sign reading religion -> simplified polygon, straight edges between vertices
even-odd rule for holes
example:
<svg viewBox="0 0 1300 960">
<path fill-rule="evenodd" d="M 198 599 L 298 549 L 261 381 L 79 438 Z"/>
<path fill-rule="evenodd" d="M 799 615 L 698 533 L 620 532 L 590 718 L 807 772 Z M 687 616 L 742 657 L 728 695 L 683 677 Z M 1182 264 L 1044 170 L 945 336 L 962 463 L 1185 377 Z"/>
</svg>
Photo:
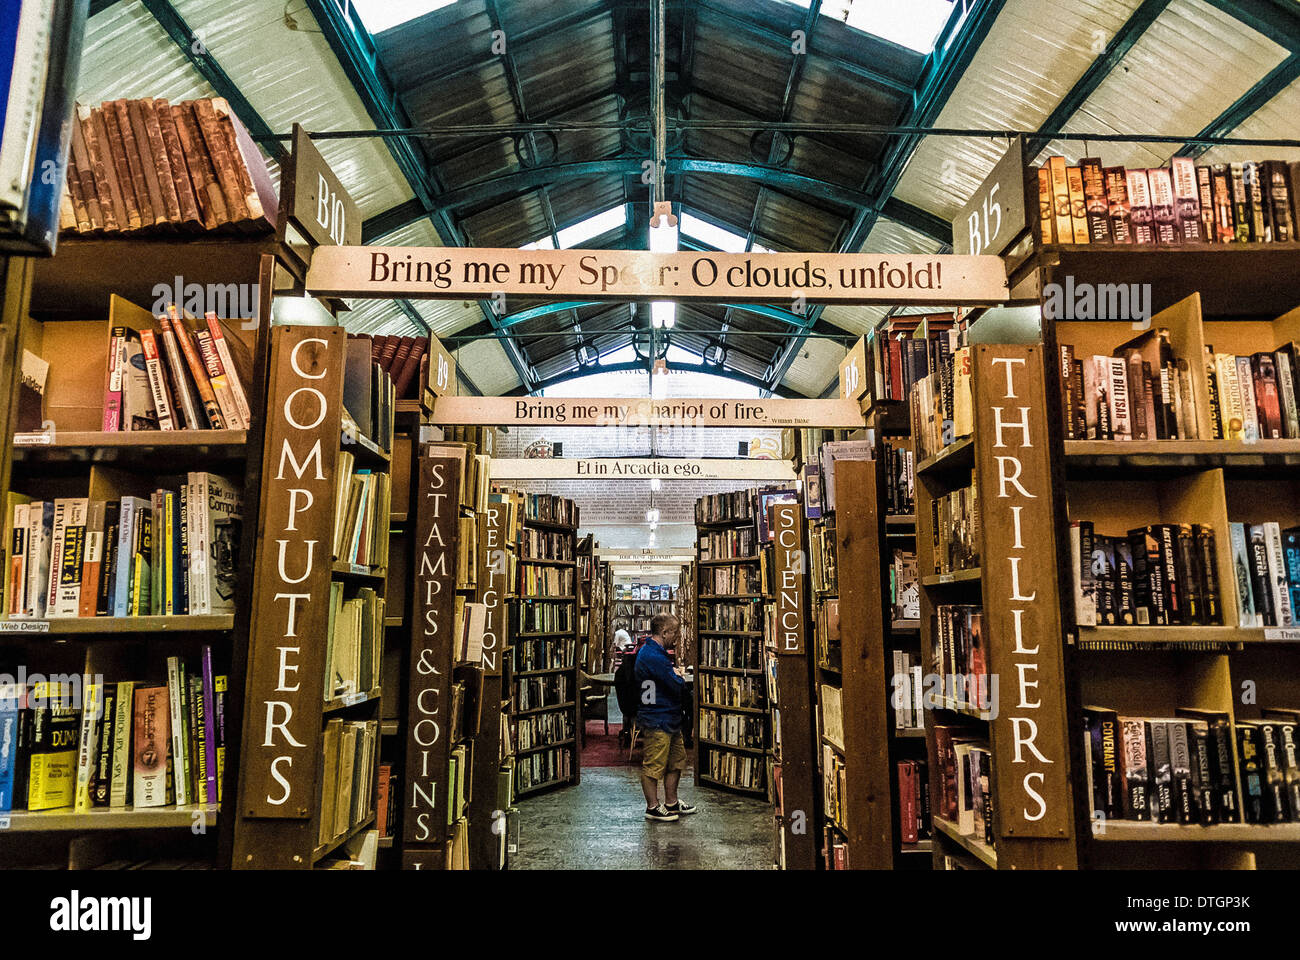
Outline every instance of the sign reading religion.
<svg viewBox="0 0 1300 960">
<path fill-rule="evenodd" d="M 818 302 L 870 304 L 992 305 L 1009 299 L 1004 261 L 992 256 L 783 253 L 654 252 L 615 250 L 562 250 L 548 251 L 487 248 L 343 246 L 316 250 L 307 278 L 306 289 L 316 296 L 453 299 L 510 296 L 615 300 L 655 299 L 760 302 L 781 302 L 798 296 Z"/>
</svg>

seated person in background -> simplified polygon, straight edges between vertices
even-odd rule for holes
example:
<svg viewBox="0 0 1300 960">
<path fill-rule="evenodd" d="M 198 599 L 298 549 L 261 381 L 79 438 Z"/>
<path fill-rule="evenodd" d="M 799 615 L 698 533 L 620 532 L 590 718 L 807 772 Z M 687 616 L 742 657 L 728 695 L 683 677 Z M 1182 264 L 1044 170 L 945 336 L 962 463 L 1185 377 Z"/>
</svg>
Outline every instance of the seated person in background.
<svg viewBox="0 0 1300 960">
<path fill-rule="evenodd" d="M 623 726 L 619 736 L 620 746 L 631 746 L 631 727 L 637 715 L 638 703 L 638 691 L 635 673 L 635 657 L 629 654 L 624 656 L 614 675 L 614 688 L 618 706 L 623 718 Z"/>
</svg>

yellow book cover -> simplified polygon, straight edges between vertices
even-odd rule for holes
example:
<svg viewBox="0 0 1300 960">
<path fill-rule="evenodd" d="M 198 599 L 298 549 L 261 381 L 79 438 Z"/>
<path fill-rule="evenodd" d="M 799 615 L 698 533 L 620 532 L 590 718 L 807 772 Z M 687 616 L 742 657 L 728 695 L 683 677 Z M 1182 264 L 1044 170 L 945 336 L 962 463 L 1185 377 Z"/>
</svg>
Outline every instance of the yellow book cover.
<svg viewBox="0 0 1300 960">
<path fill-rule="evenodd" d="M 29 767 L 28 796 L 27 809 L 34 811 L 72 806 L 75 800 L 77 767 L 77 750 L 80 710 L 76 705 L 70 685 L 58 683 L 42 682 L 33 686 L 33 733 Z"/>
</svg>

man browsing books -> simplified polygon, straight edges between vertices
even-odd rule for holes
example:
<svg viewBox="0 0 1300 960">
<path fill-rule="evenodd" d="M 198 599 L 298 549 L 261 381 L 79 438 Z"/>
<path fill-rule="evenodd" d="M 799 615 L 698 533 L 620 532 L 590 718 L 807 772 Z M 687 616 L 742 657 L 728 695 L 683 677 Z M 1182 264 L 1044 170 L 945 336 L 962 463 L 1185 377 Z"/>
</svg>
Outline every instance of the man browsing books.
<svg viewBox="0 0 1300 960">
<path fill-rule="evenodd" d="M 682 674 L 674 668 L 666 649 L 676 643 L 679 621 L 671 615 L 661 614 L 651 618 L 651 640 L 644 644 L 636 656 L 635 673 L 639 694 L 637 722 L 643 733 L 643 756 L 641 782 L 647 806 L 645 816 L 647 820 L 669 822 L 697 811 L 694 806 L 679 800 L 677 791 L 686 758 L 682 732 L 682 703 L 688 687 Z M 663 783 L 664 801 L 659 798 L 659 781 Z"/>
</svg>

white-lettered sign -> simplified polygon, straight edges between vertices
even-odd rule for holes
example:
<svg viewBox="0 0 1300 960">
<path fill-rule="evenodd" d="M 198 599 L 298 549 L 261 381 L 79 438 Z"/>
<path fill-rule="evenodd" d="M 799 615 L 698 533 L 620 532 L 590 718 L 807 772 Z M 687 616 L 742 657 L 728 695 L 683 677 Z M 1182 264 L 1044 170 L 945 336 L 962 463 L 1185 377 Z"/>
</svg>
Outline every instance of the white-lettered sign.
<svg viewBox="0 0 1300 960">
<path fill-rule="evenodd" d="M 316 296 L 446 299 L 481 298 L 495 295 L 607 300 L 654 299 L 760 302 L 787 302 L 800 295 L 810 301 L 859 304 L 995 305 L 1009 298 L 1004 261 L 992 256 L 795 253 L 656 252 L 617 250 L 563 250 L 543 251 L 489 248 L 341 246 L 315 251 L 305 287 Z"/>
<path fill-rule="evenodd" d="M 861 337 L 845 357 L 840 366 L 840 395 L 844 399 L 857 401 L 867 391 L 866 374 L 866 344 L 865 337 Z"/>
<path fill-rule="evenodd" d="M 791 462 L 782 460 L 714 459 L 647 458 L 606 458 L 584 459 L 549 458 L 516 458 L 491 460 L 491 475 L 494 480 L 533 479 L 588 479 L 604 481 L 657 479 L 666 480 L 726 480 L 793 481 L 796 473 Z"/>
<path fill-rule="evenodd" d="M 842 400 L 770 399 L 691 399 L 452 397 L 441 397 L 434 402 L 433 424 L 450 426 L 469 425 L 509 426 L 521 425 L 555 425 L 589 427 L 774 427 L 858 429 L 865 424 L 857 402 Z"/>
</svg>

